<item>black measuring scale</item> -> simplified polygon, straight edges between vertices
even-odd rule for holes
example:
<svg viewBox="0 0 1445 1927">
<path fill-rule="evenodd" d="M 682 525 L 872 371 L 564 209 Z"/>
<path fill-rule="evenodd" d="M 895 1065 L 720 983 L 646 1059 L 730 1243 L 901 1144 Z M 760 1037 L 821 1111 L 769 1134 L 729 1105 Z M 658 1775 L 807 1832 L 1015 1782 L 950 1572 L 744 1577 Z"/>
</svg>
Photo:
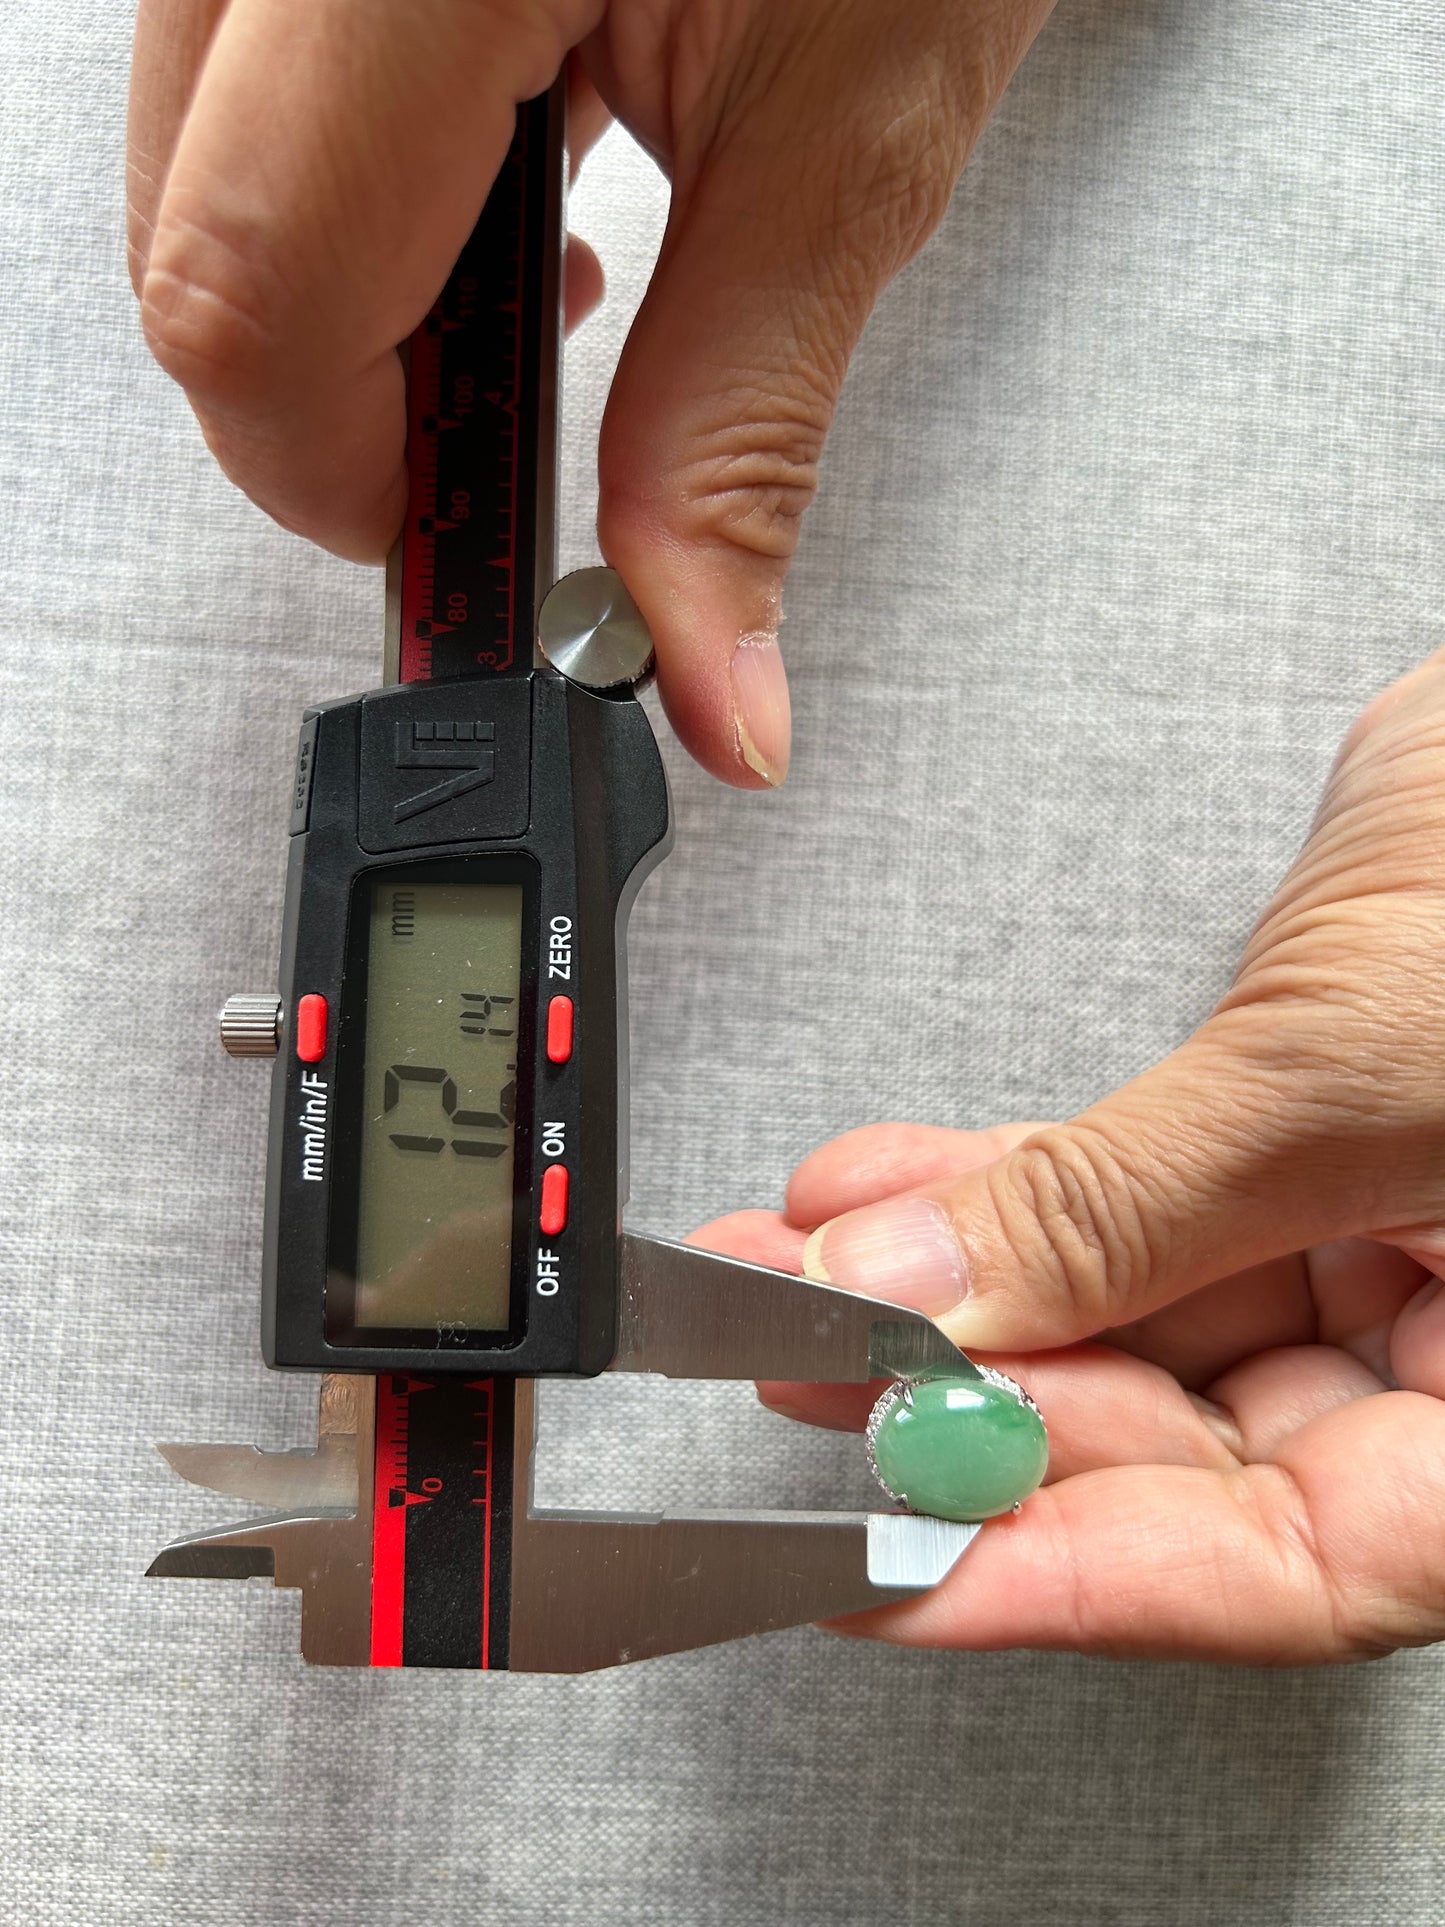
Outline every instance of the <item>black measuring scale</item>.
<svg viewBox="0 0 1445 1927">
<path fill-rule="evenodd" d="M 626 1187 L 625 924 L 636 889 L 670 845 L 667 784 L 651 727 L 627 680 L 599 687 L 555 669 L 533 644 L 553 582 L 565 106 L 562 86 L 519 108 L 514 141 L 473 235 L 409 347 L 407 523 L 388 575 L 387 688 L 307 710 L 296 757 L 278 996 L 232 998 L 222 1014 L 222 1040 L 235 1054 L 276 1054 L 267 1168 L 262 1340 L 267 1364 L 323 1372 L 316 1451 L 271 1454 L 229 1445 L 161 1448 L 187 1479 L 282 1511 L 170 1545 L 150 1567 L 156 1576 L 267 1577 L 303 1592 L 302 1653 L 320 1663 L 579 1671 L 875 1604 L 937 1582 L 978 1529 L 900 1515 L 717 1513 L 654 1518 L 539 1511 L 531 1502 L 535 1377 L 620 1370 L 699 1378 L 789 1377 L 860 1381 L 930 1366 L 974 1370 L 923 1315 L 619 1228 Z M 583 626 L 604 628 L 614 605 L 605 598 Z"/>
</svg>

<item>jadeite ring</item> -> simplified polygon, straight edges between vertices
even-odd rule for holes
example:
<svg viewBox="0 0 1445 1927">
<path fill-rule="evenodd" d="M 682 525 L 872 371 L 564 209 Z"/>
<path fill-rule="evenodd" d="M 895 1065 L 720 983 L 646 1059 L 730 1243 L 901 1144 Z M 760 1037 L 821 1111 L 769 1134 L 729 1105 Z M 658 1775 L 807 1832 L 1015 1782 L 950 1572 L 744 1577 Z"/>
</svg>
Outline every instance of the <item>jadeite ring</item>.
<svg viewBox="0 0 1445 1927">
<path fill-rule="evenodd" d="M 1013 1510 L 1040 1485 L 1048 1464 L 1048 1435 L 1037 1405 L 1013 1379 L 980 1365 L 977 1378 L 941 1376 L 898 1380 L 883 1393 L 872 1409 L 865 1433 L 870 1467 L 883 1488 L 913 1511 L 960 1522 L 977 1522 Z"/>
</svg>

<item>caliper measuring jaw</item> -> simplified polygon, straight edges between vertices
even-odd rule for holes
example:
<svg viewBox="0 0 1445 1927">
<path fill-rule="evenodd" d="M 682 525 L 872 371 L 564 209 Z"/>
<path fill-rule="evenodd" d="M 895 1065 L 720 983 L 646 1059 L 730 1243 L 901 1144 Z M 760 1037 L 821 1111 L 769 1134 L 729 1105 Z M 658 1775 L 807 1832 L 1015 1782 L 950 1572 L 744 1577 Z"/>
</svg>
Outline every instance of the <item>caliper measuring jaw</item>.
<svg viewBox="0 0 1445 1927">
<path fill-rule="evenodd" d="M 483 1669 L 563 1674 L 590 1671 L 784 1628 L 895 1601 L 940 1583 L 980 1528 L 903 1512 L 689 1511 L 647 1516 L 538 1507 L 532 1502 L 537 1434 L 536 1381 L 509 1381 L 509 1440 L 487 1440 L 486 1471 L 470 1467 L 473 1478 L 505 1477 L 509 1489 L 488 1494 L 486 1563 L 479 1594 L 460 1571 L 450 1600 L 442 1570 L 442 1612 L 485 1621 L 478 1650 Z M 399 1572 L 387 1563 L 398 1517 L 431 1497 L 395 1463 L 378 1434 L 378 1398 L 388 1396 L 386 1378 L 328 1375 L 322 1379 L 316 1448 L 276 1453 L 235 1445 L 167 1445 L 159 1449 L 182 1478 L 234 1498 L 276 1508 L 266 1515 L 172 1543 L 152 1562 L 150 1576 L 269 1579 L 301 1593 L 301 1651 L 315 1665 L 401 1664 Z M 856 1383 L 937 1372 L 968 1378 L 977 1370 L 923 1314 L 681 1244 L 624 1233 L 621 1239 L 619 1344 L 611 1370 L 699 1380 L 780 1379 Z M 436 1382 L 407 1380 L 402 1396 L 422 1397 Z M 490 1426 L 497 1413 L 489 1390 L 476 1422 Z M 403 1663 L 466 1663 L 423 1655 Z"/>
</svg>

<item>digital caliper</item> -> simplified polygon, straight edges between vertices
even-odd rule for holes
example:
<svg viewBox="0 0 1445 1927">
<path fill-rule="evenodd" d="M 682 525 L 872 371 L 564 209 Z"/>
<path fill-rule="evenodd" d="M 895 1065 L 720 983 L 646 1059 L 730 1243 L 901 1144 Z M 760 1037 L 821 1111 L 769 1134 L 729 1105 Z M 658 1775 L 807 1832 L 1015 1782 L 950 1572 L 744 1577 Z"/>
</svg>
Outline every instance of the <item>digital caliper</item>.
<svg viewBox="0 0 1445 1927">
<path fill-rule="evenodd" d="M 565 107 L 560 87 L 521 108 L 511 150 L 471 240 L 408 350 L 409 514 L 388 578 L 387 688 L 307 711 L 297 749 L 279 993 L 230 999 L 220 1022 L 230 1052 L 275 1057 L 267 1175 L 262 1334 L 268 1364 L 323 1372 L 317 1448 L 277 1454 L 228 1445 L 160 1448 L 186 1479 L 273 1508 L 271 1515 L 172 1544 L 149 1569 L 158 1576 L 269 1577 L 302 1593 L 302 1653 L 313 1662 L 574 1672 L 843 1613 L 938 1583 L 979 1527 L 909 1514 L 701 1513 L 650 1518 L 537 1509 L 531 1496 L 536 1376 L 626 1370 L 680 1377 L 844 1381 L 978 1373 L 922 1314 L 619 1228 L 626 1187 L 625 921 L 635 892 L 670 842 L 666 777 L 635 689 L 650 647 L 637 611 L 610 570 L 553 580 Z"/>
</svg>

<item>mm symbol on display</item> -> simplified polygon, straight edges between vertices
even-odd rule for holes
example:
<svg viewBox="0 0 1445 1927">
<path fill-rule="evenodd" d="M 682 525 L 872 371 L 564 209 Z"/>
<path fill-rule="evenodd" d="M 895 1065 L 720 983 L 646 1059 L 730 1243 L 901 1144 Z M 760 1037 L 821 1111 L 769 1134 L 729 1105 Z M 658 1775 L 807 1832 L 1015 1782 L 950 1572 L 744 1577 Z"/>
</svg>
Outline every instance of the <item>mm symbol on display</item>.
<svg viewBox="0 0 1445 1927">
<path fill-rule="evenodd" d="M 394 767 L 398 770 L 452 770 L 458 772 L 450 779 L 395 803 L 392 818 L 399 823 L 492 782 L 495 776 L 494 725 L 491 721 L 397 723 Z"/>
<path fill-rule="evenodd" d="M 398 890 L 392 893 L 391 934 L 394 941 L 408 942 L 415 938 L 416 922 L 416 901 L 415 892 L 411 890 Z"/>
</svg>

